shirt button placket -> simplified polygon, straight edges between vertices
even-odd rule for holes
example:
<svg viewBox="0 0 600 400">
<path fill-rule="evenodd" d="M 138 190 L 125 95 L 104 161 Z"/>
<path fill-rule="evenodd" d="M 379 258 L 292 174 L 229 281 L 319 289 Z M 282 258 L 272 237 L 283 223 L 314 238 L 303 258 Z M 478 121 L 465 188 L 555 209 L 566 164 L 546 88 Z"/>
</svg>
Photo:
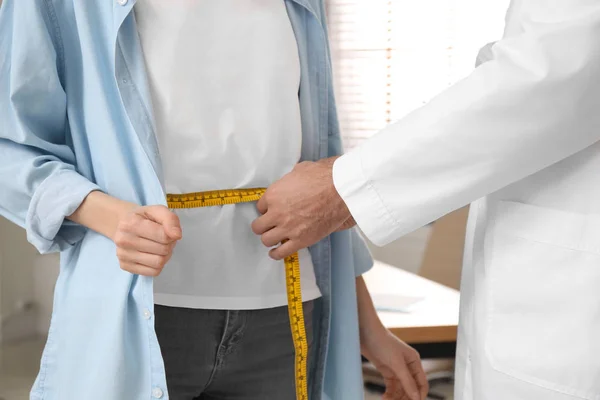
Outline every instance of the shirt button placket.
<svg viewBox="0 0 600 400">
<path fill-rule="evenodd" d="M 163 390 L 157 387 L 152 390 L 152 397 L 156 399 L 159 399 L 163 397 Z"/>
</svg>

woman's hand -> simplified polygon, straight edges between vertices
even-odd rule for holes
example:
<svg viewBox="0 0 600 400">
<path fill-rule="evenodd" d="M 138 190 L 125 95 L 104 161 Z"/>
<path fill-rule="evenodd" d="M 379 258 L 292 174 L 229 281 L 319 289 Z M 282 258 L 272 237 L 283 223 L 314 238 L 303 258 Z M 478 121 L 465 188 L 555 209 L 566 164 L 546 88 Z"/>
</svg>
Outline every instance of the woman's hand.
<svg viewBox="0 0 600 400">
<path fill-rule="evenodd" d="M 176 242 L 182 238 L 182 232 L 179 219 L 177 215 L 164 206 L 133 207 L 120 218 L 113 239 L 117 247 L 117 255 L 122 269 L 131 273 L 148 276 L 158 276 L 171 257 Z"/>
<path fill-rule="evenodd" d="M 387 400 L 425 400 L 429 389 L 427 379 L 422 367 L 419 354 L 412 348 L 396 337 L 381 323 L 374 306 L 369 292 L 363 278 L 359 276 L 356 281 L 357 298 L 359 317 L 361 352 L 377 369 L 383 377 L 386 387 L 386 391 L 383 398 Z"/>
<path fill-rule="evenodd" d="M 376 368 L 383 377 L 386 389 L 383 399 L 388 400 L 425 400 L 429 389 L 427 380 L 421 362 L 419 354 L 412 348 L 399 339 L 386 329 L 382 327 L 376 332 L 361 335 L 361 352 Z"/>
<path fill-rule="evenodd" d="M 75 212 L 67 218 L 113 240 L 117 247 L 117 255 L 122 269 L 135 274 L 150 276 L 158 276 L 170 258 L 176 242 L 182 238 L 182 232 L 179 218 L 165 206 L 141 206 L 115 198 L 99 191 L 94 191 L 89 194 Z"/>
</svg>

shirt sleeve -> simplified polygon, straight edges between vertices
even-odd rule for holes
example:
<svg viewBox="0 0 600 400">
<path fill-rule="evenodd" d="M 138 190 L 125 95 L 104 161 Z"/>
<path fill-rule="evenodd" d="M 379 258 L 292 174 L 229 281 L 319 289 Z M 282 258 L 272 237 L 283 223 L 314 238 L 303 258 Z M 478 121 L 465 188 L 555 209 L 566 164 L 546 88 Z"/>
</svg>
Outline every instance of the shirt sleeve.
<svg viewBox="0 0 600 400">
<path fill-rule="evenodd" d="M 356 228 L 352 228 L 350 232 L 352 249 L 353 249 L 353 257 L 355 277 L 359 277 L 367 272 L 373 267 L 374 263 L 373 258 L 363 238 L 361 237 Z"/>
<path fill-rule="evenodd" d="M 383 245 L 456 209 L 543 169 L 588 147 L 600 139 L 600 10 L 600 2 L 593 0 L 533 0 L 519 3 L 510 16 L 511 25 L 520 27 L 519 31 L 499 41 L 489 48 L 493 59 L 483 63 L 468 77 L 442 93 L 428 104 L 380 132 L 334 164 L 334 183 L 363 232 L 377 245 Z"/>
<path fill-rule="evenodd" d="M 65 220 L 66 216 L 71 215 L 91 191 L 99 189 L 96 185 L 78 173 L 75 166 L 75 156 L 70 142 L 66 112 L 66 95 L 61 80 L 64 61 L 58 28 L 55 24 L 54 12 L 49 1 L 5 0 L 0 10 L 0 111 L 0 215 L 27 229 L 28 240 L 42 253 L 62 250 L 75 243 L 83 237 L 86 228 Z"/>
<path fill-rule="evenodd" d="M 356 277 L 360 276 L 369 271 L 373 265 L 373 258 L 364 240 L 356 228 L 349 229 L 349 235 L 345 236 L 347 232 L 334 233 L 331 235 L 342 235 L 349 240 L 352 251 L 352 262 L 354 266 L 354 273 Z M 330 105 L 332 112 L 329 119 L 328 152 L 328 157 L 338 156 L 343 154 L 343 149 L 342 140 L 339 134 L 340 130 L 339 124 L 336 115 L 337 113 L 335 101 L 335 95 L 333 90 L 333 86 L 329 85 L 329 89 Z M 319 11 L 323 22 L 322 26 L 325 36 L 327 45 L 328 61 L 327 67 L 331 77 L 332 71 L 330 57 L 329 41 L 327 28 L 325 4 L 322 0 L 319 4 L 320 8 Z"/>
</svg>

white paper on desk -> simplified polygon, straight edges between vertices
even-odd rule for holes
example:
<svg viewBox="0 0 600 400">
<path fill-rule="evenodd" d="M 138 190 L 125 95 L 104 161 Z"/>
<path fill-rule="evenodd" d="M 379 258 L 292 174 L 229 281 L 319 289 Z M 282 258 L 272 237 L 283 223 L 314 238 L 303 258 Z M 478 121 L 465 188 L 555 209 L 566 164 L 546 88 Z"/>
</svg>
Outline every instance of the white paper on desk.
<svg viewBox="0 0 600 400">
<path fill-rule="evenodd" d="M 416 305 L 424 299 L 423 297 L 419 297 L 407 296 L 392 294 L 372 294 L 372 298 L 377 311 L 398 312 L 408 313 L 412 311 Z"/>
</svg>

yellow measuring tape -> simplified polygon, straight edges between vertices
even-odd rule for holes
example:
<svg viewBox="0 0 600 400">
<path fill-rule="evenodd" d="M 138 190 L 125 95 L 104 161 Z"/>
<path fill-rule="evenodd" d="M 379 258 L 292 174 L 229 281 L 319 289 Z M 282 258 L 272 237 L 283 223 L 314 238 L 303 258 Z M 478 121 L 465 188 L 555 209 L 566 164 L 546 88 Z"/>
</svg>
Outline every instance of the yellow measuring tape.
<svg viewBox="0 0 600 400">
<path fill-rule="evenodd" d="M 286 286 L 290 324 L 295 351 L 295 373 L 296 395 L 297 400 L 308 400 L 307 365 L 308 349 L 303 310 L 300 280 L 300 267 L 298 253 L 285 258 Z M 222 190 L 181 194 L 167 194 L 168 207 L 172 209 L 195 208 L 217 206 L 258 201 L 267 189 L 261 188 L 252 189 Z"/>
</svg>

